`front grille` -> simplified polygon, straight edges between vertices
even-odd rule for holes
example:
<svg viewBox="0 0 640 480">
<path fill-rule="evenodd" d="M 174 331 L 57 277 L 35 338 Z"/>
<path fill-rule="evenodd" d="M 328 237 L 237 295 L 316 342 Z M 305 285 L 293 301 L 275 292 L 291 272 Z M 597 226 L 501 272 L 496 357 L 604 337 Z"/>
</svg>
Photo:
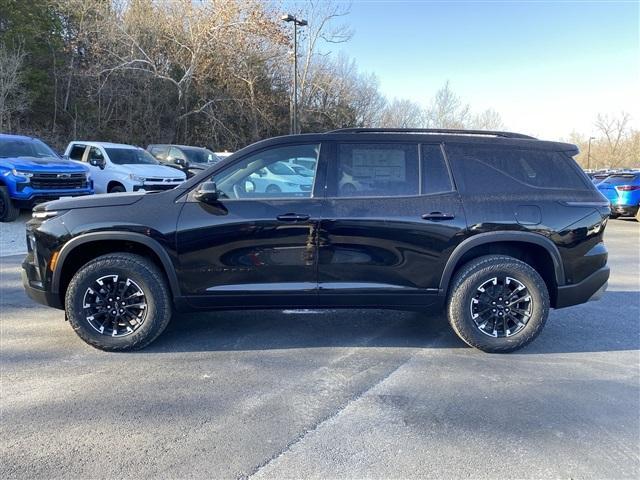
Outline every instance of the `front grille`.
<svg viewBox="0 0 640 480">
<path fill-rule="evenodd" d="M 87 188 L 88 185 L 85 173 L 34 173 L 30 180 L 31 188 L 38 190 L 67 189 L 82 189 Z"/>
</svg>

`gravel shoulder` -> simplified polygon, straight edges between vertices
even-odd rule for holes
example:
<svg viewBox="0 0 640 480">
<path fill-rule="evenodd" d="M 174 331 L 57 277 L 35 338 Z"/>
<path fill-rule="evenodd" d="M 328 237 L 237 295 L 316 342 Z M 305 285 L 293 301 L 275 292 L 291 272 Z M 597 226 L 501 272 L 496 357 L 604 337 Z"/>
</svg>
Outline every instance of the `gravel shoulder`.
<svg viewBox="0 0 640 480">
<path fill-rule="evenodd" d="M 31 217 L 31 213 L 24 210 L 14 222 L 0 223 L 0 256 L 3 256 L 19 254 L 26 254 L 27 248 L 25 238 L 25 224 Z"/>
</svg>

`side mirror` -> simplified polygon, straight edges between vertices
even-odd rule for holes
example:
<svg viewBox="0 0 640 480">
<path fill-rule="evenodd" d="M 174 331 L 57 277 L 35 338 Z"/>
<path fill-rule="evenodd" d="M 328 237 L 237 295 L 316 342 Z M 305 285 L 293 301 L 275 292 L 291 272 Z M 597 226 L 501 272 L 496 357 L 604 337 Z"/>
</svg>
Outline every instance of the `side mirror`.
<svg viewBox="0 0 640 480">
<path fill-rule="evenodd" d="M 100 169 L 104 169 L 106 165 L 106 163 L 104 159 L 92 158 L 90 159 L 89 160 L 89 164 L 95 167 L 99 167 Z"/>
<path fill-rule="evenodd" d="M 189 162 L 188 162 L 183 158 L 174 158 L 172 162 L 181 167 L 186 168 L 189 166 Z"/>
<path fill-rule="evenodd" d="M 194 197 L 197 201 L 209 204 L 214 203 L 218 200 L 218 190 L 215 182 L 204 182 L 199 186 L 194 195 Z"/>
</svg>

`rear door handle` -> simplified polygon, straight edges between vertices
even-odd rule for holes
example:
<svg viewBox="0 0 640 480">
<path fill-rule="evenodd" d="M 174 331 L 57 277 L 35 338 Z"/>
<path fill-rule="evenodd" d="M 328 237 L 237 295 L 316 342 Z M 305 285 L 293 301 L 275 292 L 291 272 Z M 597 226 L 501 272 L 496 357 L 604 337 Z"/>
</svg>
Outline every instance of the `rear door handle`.
<svg viewBox="0 0 640 480">
<path fill-rule="evenodd" d="M 297 222 L 309 220 L 310 216 L 307 214 L 285 213 L 287 214 L 283 214 L 276 216 L 277 220 L 285 222 Z"/>
<path fill-rule="evenodd" d="M 439 212 L 440 211 L 435 211 L 427 214 L 423 214 L 421 217 L 425 220 L 432 220 L 436 221 L 441 220 L 450 220 L 455 218 L 455 215 L 447 213 Z"/>
</svg>

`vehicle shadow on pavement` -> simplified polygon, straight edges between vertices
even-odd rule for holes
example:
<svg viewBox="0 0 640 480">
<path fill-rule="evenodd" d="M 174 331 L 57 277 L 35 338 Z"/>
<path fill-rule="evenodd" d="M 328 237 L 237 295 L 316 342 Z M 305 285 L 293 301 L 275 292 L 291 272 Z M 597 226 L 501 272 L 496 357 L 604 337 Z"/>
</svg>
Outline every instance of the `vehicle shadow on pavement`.
<svg viewBox="0 0 640 480">
<path fill-rule="evenodd" d="M 150 353 L 192 351 L 226 351 L 337 347 L 390 348 L 459 348 L 472 350 L 454 335 L 443 315 L 427 315 L 423 313 L 386 310 L 287 310 L 281 311 L 227 311 L 176 315 L 167 329 L 154 343 L 140 353 Z M 640 313 L 640 298 L 637 292 L 608 292 L 602 300 L 562 310 L 553 310 L 544 330 L 533 343 L 514 354 L 521 355 L 561 353 L 623 351 L 640 349 L 640 326 L 637 320 Z"/>
</svg>

